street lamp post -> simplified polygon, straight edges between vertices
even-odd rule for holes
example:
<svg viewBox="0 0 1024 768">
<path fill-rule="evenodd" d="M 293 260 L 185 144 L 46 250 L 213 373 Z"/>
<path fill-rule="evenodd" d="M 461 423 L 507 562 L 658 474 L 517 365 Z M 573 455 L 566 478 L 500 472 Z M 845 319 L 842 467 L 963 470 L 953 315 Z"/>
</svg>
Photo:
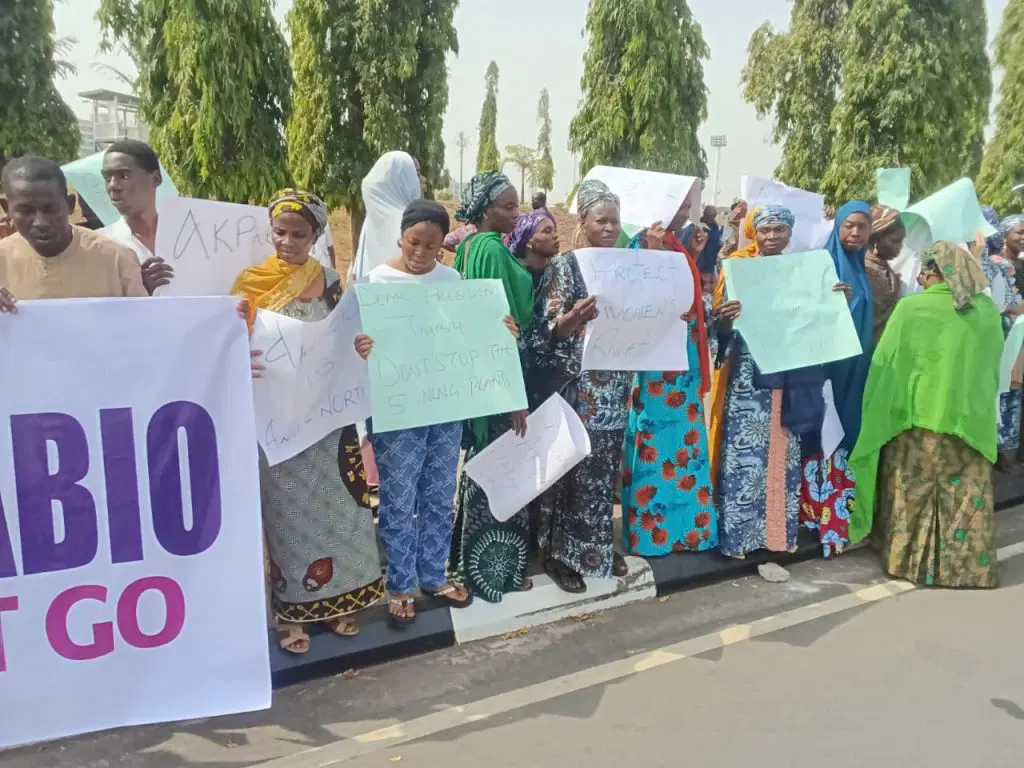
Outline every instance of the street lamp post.
<svg viewBox="0 0 1024 768">
<path fill-rule="evenodd" d="M 720 163 L 721 159 L 722 149 L 727 146 L 727 135 L 712 135 L 710 138 L 711 147 L 717 150 L 715 169 L 713 180 L 712 204 L 717 207 L 717 200 L 719 181 Z"/>
</svg>

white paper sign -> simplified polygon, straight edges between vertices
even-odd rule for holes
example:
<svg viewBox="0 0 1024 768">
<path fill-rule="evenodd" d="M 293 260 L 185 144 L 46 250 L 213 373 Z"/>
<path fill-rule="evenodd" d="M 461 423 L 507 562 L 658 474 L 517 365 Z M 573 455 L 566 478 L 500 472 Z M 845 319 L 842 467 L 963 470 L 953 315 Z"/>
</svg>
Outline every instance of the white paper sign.
<svg viewBox="0 0 1024 768">
<path fill-rule="evenodd" d="M 821 434 L 821 441 L 824 458 L 829 459 L 841 443 L 845 434 L 835 403 L 831 379 L 826 381 L 823 387 L 823 396 L 825 408 L 825 412 Z"/>
<path fill-rule="evenodd" d="M 583 356 L 583 369 L 588 370 L 660 371 L 688 371 L 687 326 L 681 316 L 692 308 L 694 296 L 694 277 L 688 261 L 682 254 L 668 251 L 605 249 L 592 248 L 575 251 L 589 295 L 597 297 L 598 317 L 587 325 Z"/>
<path fill-rule="evenodd" d="M 666 227 L 686 200 L 690 203 L 690 220 L 700 218 L 701 188 L 699 178 L 634 169 L 604 166 L 595 166 L 587 174 L 584 180 L 596 179 L 604 182 L 621 200 L 620 216 L 622 223 L 632 225 L 630 234 L 657 222 Z M 570 210 L 574 214 L 578 213 L 577 202 L 575 197 Z"/>
<path fill-rule="evenodd" d="M 824 199 L 821 195 L 786 185 L 781 182 L 754 177 L 747 179 L 747 201 L 750 209 L 766 205 L 780 205 L 790 209 L 796 218 L 791 240 L 785 253 L 797 253 L 811 251 L 823 247 L 834 226 L 824 218 Z"/>
<path fill-rule="evenodd" d="M 365 420 L 371 415 L 367 364 L 354 350 L 354 337 L 361 332 L 359 308 L 353 290 L 344 293 L 336 309 L 326 318 L 318 322 L 305 322 L 261 309 L 257 314 L 251 341 L 251 348 L 263 350 L 266 369 L 254 383 L 257 436 L 271 466 L 291 458 L 308 448 L 336 429 Z"/>
<path fill-rule="evenodd" d="M 246 330 L 230 298 L 21 301 L 17 315 L 0 315 L 0 359 L 19 374 L 0 376 L 0 687 L 5 704 L 0 723 L 0 747 L 123 726 L 207 717 L 270 707 L 271 689 L 264 595 L 258 461 Z"/>
<path fill-rule="evenodd" d="M 500 522 L 506 521 L 552 486 L 592 451 L 589 436 L 574 409 L 560 395 L 554 394 L 528 417 L 526 437 L 520 437 L 510 429 L 465 464 L 464 471 L 486 494 L 492 515 Z"/>
<path fill-rule="evenodd" d="M 160 209 L 155 255 L 163 259 L 173 267 L 175 274 L 168 285 L 158 289 L 157 296 L 227 296 L 241 271 L 260 263 L 274 252 L 269 215 L 266 208 L 238 204 L 178 197 L 166 199 Z"/>
</svg>

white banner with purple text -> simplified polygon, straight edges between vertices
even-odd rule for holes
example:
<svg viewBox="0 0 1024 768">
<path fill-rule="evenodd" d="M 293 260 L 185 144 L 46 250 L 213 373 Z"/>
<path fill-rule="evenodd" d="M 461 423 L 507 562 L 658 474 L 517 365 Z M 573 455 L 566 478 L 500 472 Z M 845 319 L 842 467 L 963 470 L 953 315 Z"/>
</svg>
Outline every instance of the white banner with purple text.
<svg viewBox="0 0 1024 768">
<path fill-rule="evenodd" d="M 0 748 L 122 726 L 207 717 L 269 707 L 271 694 L 264 592 L 257 448 L 246 328 L 231 298 L 95 299 L 21 302 L 15 315 L 0 315 L 0 358 L 7 373 L 0 377 L 0 697 L 7 705 L 0 720 Z"/>
</svg>

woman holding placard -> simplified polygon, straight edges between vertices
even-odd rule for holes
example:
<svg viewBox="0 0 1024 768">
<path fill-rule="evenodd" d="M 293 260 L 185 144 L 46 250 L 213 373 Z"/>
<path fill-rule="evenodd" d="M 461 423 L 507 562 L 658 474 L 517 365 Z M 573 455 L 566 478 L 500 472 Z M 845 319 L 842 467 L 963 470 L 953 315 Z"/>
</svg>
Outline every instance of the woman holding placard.
<svg viewBox="0 0 1024 768">
<path fill-rule="evenodd" d="M 988 284 L 974 256 L 961 246 L 938 241 L 923 256 L 918 282 L 924 290 L 900 300 L 874 354 L 865 391 L 863 428 L 850 460 L 857 477 L 857 504 L 850 522 L 850 541 L 857 542 L 870 533 L 881 554 L 886 573 L 917 584 L 962 588 L 996 587 L 998 583 L 994 530 L 995 518 L 991 466 L 996 458 L 996 398 L 1004 339 L 998 309 L 983 291 Z"/>
<path fill-rule="evenodd" d="M 724 274 L 718 279 L 713 304 L 720 343 L 719 366 L 713 386 L 711 435 L 713 455 L 716 461 L 720 543 L 724 555 L 741 558 L 756 550 L 791 551 L 796 549 L 799 526 L 800 458 L 800 435 L 820 428 L 824 410 L 822 396 L 823 374 L 820 367 L 769 375 L 760 373 L 742 337 L 731 327 L 742 311 L 741 301 L 726 296 Z M 730 258 L 778 257 L 788 247 L 795 219 L 791 211 L 781 206 L 764 206 L 751 212 L 754 240 L 748 248 L 733 253 Z M 848 286 L 838 282 L 834 290 L 846 292 Z"/>
<path fill-rule="evenodd" d="M 513 232 L 519 213 L 517 190 L 505 175 L 495 172 L 484 172 L 474 176 L 464 191 L 456 219 L 472 224 L 478 229 L 458 246 L 455 267 L 466 279 L 498 279 L 503 283 L 513 319 L 523 337 L 529 332 L 533 320 L 534 286 L 530 273 L 508 249 L 502 237 Z M 526 572 L 529 553 L 529 515 L 525 508 L 505 522 L 498 522 L 491 513 L 486 493 L 463 472 L 456 503 L 457 512 L 452 544 L 451 565 L 465 580 L 473 594 L 489 602 L 499 602 L 505 592 L 530 590 L 533 585 Z M 527 411 L 472 419 L 465 435 L 466 461 L 510 429 L 525 436 Z M 518 341 L 521 359 L 526 360 L 526 343 L 522 337 Z M 528 371 L 524 370 L 524 379 L 529 380 Z"/>
<path fill-rule="evenodd" d="M 447 578 L 445 567 L 449 554 L 453 524 L 452 507 L 464 424 L 460 421 L 386 432 L 373 432 L 372 421 L 368 425 L 380 475 L 380 531 L 387 559 L 387 586 L 389 594 L 389 623 L 398 628 L 415 621 L 414 588 L 455 610 L 472 604 L 472 593 L 464 586 Z M 418 200 L 408 206 L 403 213 L 399 256 L 369 271 L 369 283 L 442 283 L 462 280 L 459 272 L 437 261 L 450 227 L 449 217 L 443 206 L 431 200 Z M 366 360 L 372 355 L 373 339 L 362 333 L 355 338 L 355 349 Z M 519 334 L 510 315 L 504 322 L 515 337 Z"/>
<path fill-rule="evenodd" d="M 827 364 L 824 373 L 831 382 L 836 407 L 844 432 L 844 438 L 831 457 L 824 457 L 820 443 L 820 433 L 804 437 L 801 496 L 801 521 L 805 527 L 817 531 L 825 557 L 842 552 L 849 539 L 848 530 L 850 510 L 853 504 L 855 478 L 849 468 L 849 456 L 859 434 L 862 412 L 863 394 L 874 345 L 875 301 L 865 262 L 872 226 L 872 213 L 869 204 L 855 200 L 841 207 L 836 215 L 832 233 L 825 247 L 830 253 L 840 279 L 851 287 L 848 302 L 862 348 L 861 355 Z"/>
<path fill-rule="evenodd" d="M 589 297 L 576 255 L 571 251 L 555 257 L 550 268 L 550 278 L 537 298 L 547 309 L 542 319 L 552 338 L 547 348 L 536 350 L 537 364 L 549 372 L 550 392 L 558 392 L 576 411 L 590 436 L 592 453 L 561 479 L 541 501 L 537 534 L 547 573 L 562 590 L 573 593 L 586 592 L 583 576 L 602 578 L 627 575 L 628 569 L 624 558 L 614 550 L 612 493 L 615 477 L 619 467 L 627 417 L 627 399 L 633 372 L 582 371 L 582 360 L 585 325 L 597 316 L 596 297 Z M 621 234 L 619 200 L 602 181 L 588 180 L 581 183 L 577 193 L 579 227 L 575 247 L 615 248 Z M 660 248 L 664 230 L 659 227 L 649 235 L 652 247 Z"/>
<path fill-rule="evenodd" d="M 359 625 L 350 615 L 378 601 L 384 593 L 379 554 L 356 430 L 350 426 L 332 433 L 291 459 L 271 467 L 261 453 L 260 469 L 262 508 L 270 560 L 270 577 L 273 609 L 279 622 L 278 638 L 281 649 L 294 654 L 306 653 L 311 645 L 305 625 L 321 622 L 337 635 L 349 638 L 359 633 Z M 258 308 L 310 322 L 324 319 L 336 305 L 340 291 L 340 276 L 311 257 L 312 247 L 327 225 L 327 209 L 322 200 L 306 192 L 290 189 L 276 193 L 269 207 L 275 253 L 261 264 L 240 273 L 231 292 L 248 299 L 252 321 Z"/>
<path fill-rule="evenodd" d="M 687 316 L 687 342 L 689 369 L 685 371 L 639 372 L 634 376 L 624 449 L 622 487 L 627 551 L 645 557 L 666 555 L 672 552 L 695 552 L 718 548 L 718 517 L 714 506 L 703 398 L 710 388 L 711 368 L 704 301 L 697 261 L 708 241 L 707 231 L 700 225 L 692 225 L 684 231 L 684 244 L 669 232 L 664 235 L 663 248 L 679 252 L 688 263 L 694 279 L 694 303 Z M 634 237 L 629 247 L 648 248 L 651 244 L 646 230 Z"/>
</svg>

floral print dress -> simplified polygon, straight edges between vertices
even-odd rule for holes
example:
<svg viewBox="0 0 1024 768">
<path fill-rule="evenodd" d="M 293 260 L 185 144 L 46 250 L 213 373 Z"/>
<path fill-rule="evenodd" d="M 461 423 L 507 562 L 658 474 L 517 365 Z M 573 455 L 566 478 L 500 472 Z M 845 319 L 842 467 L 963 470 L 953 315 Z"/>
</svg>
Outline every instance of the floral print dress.
<svg viewBox="0 0 1024 768">
<path fill-rule="evenodd" d="M 688 372 L 638 372 L 634 377 L 625 443 L 622 479 L 622 497 L 626 522 L 624 529 L 627 551 L 642 556 L 658 556 L 676 552 L 709 550 L 718 547 L 718 517 L 714 506 L 703 401 L 700 394 L 700 364 L 696 320 L 690 320 L 688 328 Z"/>
<path fill-rule="evenodd" d="M 577 335 L 565 340 L 551 340 L 532 354 L 534 362 L 548 373 L 550 391 L 559 393 L 574 407 L 591 439 L 591 454 L 576 466 L 539 500 L 536 517 L 538 543 L 543 553 L 585 577 L 611 578 L 614 551 L 613 516 L 613 487 L 620 460 L 627 418 L 627 403 L 633 372 L 582 371 L 582 355 L 585 330 L 581 329 Z M 570 251 L 553 259 L 539 299 L 546 308 L 545 321 L 549 329 L 553 329 L 555 320 L 588 295 L 576 256 Z"/>
</svg>

